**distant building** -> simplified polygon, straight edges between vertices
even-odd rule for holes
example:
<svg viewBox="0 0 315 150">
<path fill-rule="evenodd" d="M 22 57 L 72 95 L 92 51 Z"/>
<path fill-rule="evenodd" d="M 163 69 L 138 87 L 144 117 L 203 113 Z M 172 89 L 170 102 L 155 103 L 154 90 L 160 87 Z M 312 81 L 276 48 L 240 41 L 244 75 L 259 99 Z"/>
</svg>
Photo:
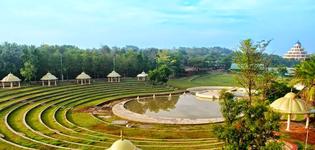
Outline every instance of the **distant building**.
<svg viewBox="0 0 315 150">
<path fill-rule="evenodd" d="M 285 73 L 285 76 L 294 76 L 295 74 L 295 68 L 293 68 L 287 67 L 286 70 L 287 68 L 287 73 Z"/>
<path fill-rule="evenodd" d="M 295 68 L 286 67 L 287 71 L 287 73 L 285 73 L 285 76 L 294 76 L 295 74 Z M 240 66 L 239 68 L 238 64 L 234 63 L 232 63 L 230 69 L 229 69 L 230 71 L 239 72 L 240 70 Z M 278 72 L 278 67 L 268 67 L 268 69 L 267 67 L 268 71 Z M 263 64 L 259 64 L 259 66 L 263 67 Z"/>
<path fill-rule="evenodd" d="M 304 49 L 299 41 L 282 57 L 286 59 L 297 60 L 304 60 L 308 58 L 308 55 L 306 51 L 304 51 Z"/>
<path fill-rule="evenodd" d="M 239 66 L 235 63 L 232 63 L 229 70 L 234 71 L 239 71 L 240 70 Z"/>
<path fill-rule="evenodd" d="M 241 68 L 237 65 L 239 64 L 233 63 L 232 63 L 229 69 L 231 71 L 240 71 Z M 262 64 L 258 64 L 258 67 L 262 67 L 260 68 L 263 69 L 264 65 Z M 269 69 L 269 68 L 268 67 L 268 69 Z"/>
</svg>

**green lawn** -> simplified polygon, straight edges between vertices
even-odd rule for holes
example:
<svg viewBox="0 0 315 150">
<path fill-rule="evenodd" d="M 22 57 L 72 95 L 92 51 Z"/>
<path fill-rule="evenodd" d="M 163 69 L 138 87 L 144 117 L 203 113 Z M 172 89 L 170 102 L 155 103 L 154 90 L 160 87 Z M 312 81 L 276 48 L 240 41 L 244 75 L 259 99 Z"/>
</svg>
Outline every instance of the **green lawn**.
<svg viewBox="0 0 315 150">
<path fill-rule="evenodd" d="M 175 79 L 171 79 L 168 83 L 170 85 L 179 88 L 184 89 L 192 87 L 201 86 L 237 86 L 237 83 L 235 78 L 235 74 L 229 73 L 209 73 L 207 74 L 197 75 Z"/>
<path fill-rule="evenodd" d="M 223 142 L 218 140 L 212 133 L 213 124 L 193 125 L 182 125 L 148 124 L 129 121 L 131 128 L 121 125 L 111 124 L 115 120 L 122 120 L 118 117 L 113 115 L 109 108 L 98 112 L 94 110 L 98 104 L 111 100 L 120 100 L 128 97 L 145 96 L 161 93 L 168 94 L 171 92 L 184 92 L 170 86 L 158 85 L 152 85 L 148 82 L 140 82 L 133 79 L 125 79 L 120 83 L 94 82 L 93 84 L 81 86 L 76 84 L 70 85 L 60 85 L 56 87 L 42 87 L 38 86 L 13 89 L 0 89 L 0 149 L 21 149 L 25 148 L 44 149 L 64 149 L 66 148 L 95 150 L 108 148 L 116 140 L 120 138 L 120 131 L 123 130 L 125 138 L 130 140 L 139 147 L 145 150 L 180 150 L 203 149 L 222 149 Z M 233 74 L 221 73 L 212 73 L 177 79 L 169 81 L 170 85 L 180 88 L 186 88 L 196 86 L 232 86 L 237 84 Z M 104 116 L 111 116 L 105 119 Z"/>
<path fill-rule="evenodd" d="M 134 144 L 143 149 L 158 150 L 164 149 L 171 150 L 184 150 L 197 149 L 222 148 L 223 143 L 216 138 L 212 133 L 212 124 L 198 125 L 177 125 L 147 124 L 129 121 L 133 127 L 129 128 L 124 125 L 113 125 L 112 121 L 122 119 L 113 115 L 111 111 L 107 110 L 94 114 L 95 111 L 86 111 L 95 108 L 99 104 L 111 100 L 116 100 L 139 96 L 151 95 L 161 93 L 168 94 L 171 92 L 183 92 L 172 87 L 168 87 L 163 85 L 152 85 L 147 82 L 140 82 L 134 79 L 125 79 L 120 83 L 95 82 L 92 84 L 83 86 L 74 84 L 68 85 L 61 85 L 54 87 L 45 87 L 37 86 L 12 89 L 4 89 L 0 88 L 0 149 L 25 149 L 29 148 L 40 149 L 63 149 L 67 148 L 76 149 L 87 149 L 91 150 L 106 149 L 116 140 L 120 138 L 120 131 L 124 129 L 124 137 L 132 141 Z M 102 116 L 110 116 L 110 118 L 102 118 Z"/>
</svg>

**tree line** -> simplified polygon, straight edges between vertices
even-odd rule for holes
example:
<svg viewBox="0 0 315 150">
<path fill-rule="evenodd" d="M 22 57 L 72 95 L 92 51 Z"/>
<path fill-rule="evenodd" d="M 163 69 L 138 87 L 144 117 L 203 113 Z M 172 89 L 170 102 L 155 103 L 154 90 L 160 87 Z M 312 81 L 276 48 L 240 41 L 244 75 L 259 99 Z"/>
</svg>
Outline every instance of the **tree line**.
<svg viewBox="0 0 315 150">
<path fill-rule="evenodd" d="M 73 79 L 80 73 L 84 71 L 89 74 L 94 78 L 101 78 L 106 77 L 106 75 L 114 69 L 123 76 L 134 76 L 143 71 L 147 72 L 156 68 L 158 63 L 163 63 L 170 62 L 172 63 L 167 63 L 174 76 L 178 76 L 184 71 L 184 66 L 193 64 L 192 57 L 197 57 L 198 54 L 191 55 L 191 54 L 195 48 L 190 49 L 182 48 L 171 50 L 152 48 L 141 49 L 135 46 L 126 46 L 121 48 L 117 47 L 113 47 L 103 46 L 99 48 L 89 49 L 81 49 L 75 46 L 67 45 L 43 45 L 39 46 L 27 45 L 21 45 L 14 43 L 8 43 L 6 42 L 0 45 L 0 77 L 3 77 L 11 72 L 26 80 L 39 80 L 41 76 L 45 74 L 49 71 L 55 75 L 60 79 Z M 204 48 L 201 50 L 196 50 L 205 53 L 213 50 L 213 48 Z M 115 67 L 114 64 L 114 59 L 115 61 Z"/>
<path fill-rule="evenodd" d="M 79 48 L 71 45 L 47 45 L 45 44 L 40 46 L 26 45 L 5 42 L 0 45 L 0 77 L 3 77 L 11 72 L 27 81 L 34 80 L 38 80 L 49 71 L 55 75 L 60 79 L 73 79 L 80 73 L 84 71 L 89 74 L 94 78 L 103 78 L 114 69 L 123 76 L 127 76 L 132 77 L 143 71 L 150 72 L 148 71 L 161 68 L 172 76 L 183 76 L 185 67 L 208 68 L 218 69 L 219 68 L 227 70 L 230 66 L 232 61 L 233 51 L 225 48 L 217 47 L 206 47 L 196 48 L 182 47 L 170 49 L 146 48 L 142 49 L 135 46 L 115 47 L 101 46 L 100 48 L 86 49 Z M 281 57 L 275 57 L 274 63 L 283 64 Z M 113 61 L 115 59 L 115 67 Z"/>
</svg>

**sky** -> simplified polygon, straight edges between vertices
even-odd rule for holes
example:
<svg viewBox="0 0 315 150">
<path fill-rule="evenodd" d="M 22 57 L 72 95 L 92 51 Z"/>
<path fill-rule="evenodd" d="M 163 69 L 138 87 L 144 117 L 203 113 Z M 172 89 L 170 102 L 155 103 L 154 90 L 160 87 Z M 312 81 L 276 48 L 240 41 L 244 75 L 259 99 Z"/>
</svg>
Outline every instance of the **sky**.
<svg viewBox="0 0 315 150">
<path fill-rule="evenodd" d="M 0 42 L 15 42 L 21 44 L 41 45 L 42 44 L 75 45 L 81 48 L 98 48 L 104 45 L 121 47 L 127 45 L 134 45 L 142 48 L 155 47 L 159 48 L 192 47 L 208 47 L 219 46 L 234 49 L 238 47 L 240 41 L 249 38 L 256 41 L 273 39 L 266 52 L 275 54 L 282 55 L 288 50 L 299 40 L 304 48 L 310 53 L 315 53 L 315 0 L 309 0 L 191 0 L 52 0 L 0 0 Z"/>
</svg>

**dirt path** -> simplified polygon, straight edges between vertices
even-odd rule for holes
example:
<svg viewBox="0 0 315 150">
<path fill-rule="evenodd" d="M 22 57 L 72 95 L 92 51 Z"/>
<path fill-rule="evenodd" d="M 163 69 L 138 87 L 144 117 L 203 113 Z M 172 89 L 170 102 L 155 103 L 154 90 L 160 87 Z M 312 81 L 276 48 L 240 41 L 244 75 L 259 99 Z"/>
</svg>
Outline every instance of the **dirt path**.
<svg viewBox="0 0 315 150">
<path fill-rule="evenodd" d="M 291 122 L 290 131 L 285 131 L 286 127 L 286 123 L 282 122 L 284 123 L 281 123 L 281 129 L 280 127 L 281 132 L 285 133 L 286 134 L 290 136 L 284 140 L 295 143 L 298 141 L 304 143 L 306 136 L 307 130 L 305 128 L 305 124 L 301 123 Z M 309 134 L 308 143 L 309 144 L 315 145 L 315 128 L 313 127 L 312 126 L 309 130 Z"/>
</svg>

